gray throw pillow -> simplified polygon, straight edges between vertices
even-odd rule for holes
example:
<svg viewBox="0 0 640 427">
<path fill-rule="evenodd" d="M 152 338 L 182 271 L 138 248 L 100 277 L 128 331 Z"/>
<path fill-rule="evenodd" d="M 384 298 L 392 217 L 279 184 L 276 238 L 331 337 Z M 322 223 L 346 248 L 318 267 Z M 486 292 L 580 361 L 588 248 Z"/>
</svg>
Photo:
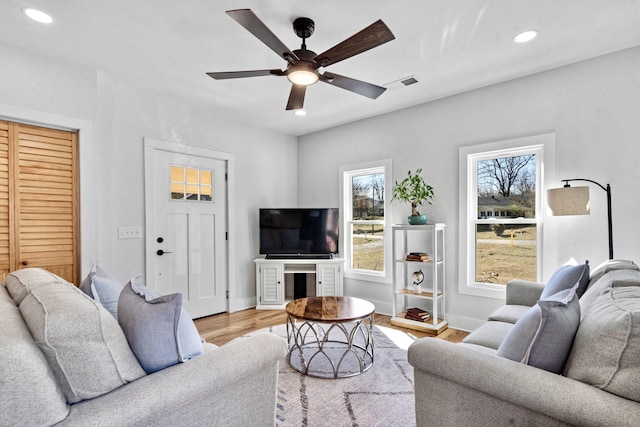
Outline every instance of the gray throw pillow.
<svg viewBox="0 0 640 427">
<path fill-rule="evenodd" d="M 192 319 L 182 307 L 182 294 L 178 293 L 165 296 L 161 296 L 139 283 L 139 276 L 133 278 L 124 288 L 120 294 L 118 306 L 118 321 L 124 332 L 130 347 L 145 371 L 151 373 L 190 359 L 203 353 L 202 341 Z"/>
<path fill-rule="evenodd" d="M 123 286 L 116 277 L 96 264 L 92 268 L 88 275 L 82 282 L 80 286 L 81 290 L 98 302 L 117 319 L 117 313 L 118 299 Z"/>
<path fill-rule="evenodd" d="M 573 342 L 580 320 L 580 306 L 576 292 L 576 286 L 559 292 L 538 302 L 535 306 L 531 307 L 514 325 L 498 348 L 496 355 L 559 374 L 562 372 Z"/>
<path fill-rule="evenodd" d="M 591 303 L 581 322 L 565 371 L 566 376 L 634 401 L 640 401 L 640 332 L 640 287 L 625 287 L 609 288 Z"/>
<path fill-rule="evenodd" d="M 578 289 L 582 289 L 582 293 L 589 283 L 589 269 L 588 260 L 583 264 L 565 264 L 555 271 L 548 281 L 544 288 L 540 297 L 541 300 L 545 299 L 559 292 L 574 287 L 579 281 L 579 285 L 575 292 L 578 293 Z"/>
<path fill-rule="evenodd" d="M 585 259 L 584 267 L 583 271 L 580 277 L 578 282 L 578 286 L 576 289 L 576 293 L 579 299 L 585 292 L 590 282 L 590 270 L 589 261 Z"/>
</svg>

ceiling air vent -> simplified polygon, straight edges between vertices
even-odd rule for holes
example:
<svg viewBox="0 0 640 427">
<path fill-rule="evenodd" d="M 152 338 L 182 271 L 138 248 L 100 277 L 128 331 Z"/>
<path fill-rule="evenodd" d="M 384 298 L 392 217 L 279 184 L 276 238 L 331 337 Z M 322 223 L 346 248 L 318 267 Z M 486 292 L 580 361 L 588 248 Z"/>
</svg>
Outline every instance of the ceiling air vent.
<svg viewBox="0 0 640 427">
<path fill-rule="evenodd" d="M 393 90 L 402 88 L 418 83 L 418 80 L 414 77 L 416 76 L 411 75 L 386 84 L 384 86 L 389 89 Z"/>
<path fill-rule="evenodd" d="M 401 81 L 402 84 L 406 86 L 407 86 L 414 84 L 419 82 L 414 78 L 414 77 L 410 77 Z"/>
</svg>

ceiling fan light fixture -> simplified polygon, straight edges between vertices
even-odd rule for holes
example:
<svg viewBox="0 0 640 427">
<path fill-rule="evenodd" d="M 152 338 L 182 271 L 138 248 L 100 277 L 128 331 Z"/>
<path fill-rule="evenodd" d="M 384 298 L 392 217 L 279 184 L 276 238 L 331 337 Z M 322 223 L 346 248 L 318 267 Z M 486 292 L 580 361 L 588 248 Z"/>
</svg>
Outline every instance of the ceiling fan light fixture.
<svg viewBox="0 0 640 427">
<path fill-rule="evenodd" d="M 287 76 L 288 80 L 292 83 L 297 85 L 306 86 L 311 85 L 317 82 L 319 78 L 319 74 L 315 68 L 309 64 L 301 62 L 290 67 Z"/>
<path fill-rule="evenodd" d="M 305 116 L 307 114 L 305 110 L 303 109 L 298 109 L 293 113 L 297 116 Z"/>
</svg>

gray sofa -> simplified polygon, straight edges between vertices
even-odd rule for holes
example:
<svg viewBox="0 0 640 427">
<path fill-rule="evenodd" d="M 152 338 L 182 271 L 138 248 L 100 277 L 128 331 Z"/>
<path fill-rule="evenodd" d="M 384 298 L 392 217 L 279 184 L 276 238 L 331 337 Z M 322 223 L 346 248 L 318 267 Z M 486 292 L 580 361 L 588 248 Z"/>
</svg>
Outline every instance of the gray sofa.
<svg viewBox="0 0 640 427">
<path fill-rule="evenodd" d="M 118 323 L 102 306 L 77 288 L 45 270 L 27 269 L 9 274 L 0 288 L 0 426 L 47 426 L 51 425 L 98 426 L 218 426 L 273 426 L 275 418 L 278 364 L 286 352 L 286 343 L 274 334 L 262 334 L 239 338 L 221 347 L 204 343 L 204 354 L 150 374 L 145 373 L 134 356 Z"/>
<path fill-rule="evenodd" d="M 532 344 L 523 360 L 514 360 L 504 357 L 504 342 L 515 337 L 518 321 L 535 310 L 545 286 L 539 283 L 512 281 L 507 284 L 506 304 L 490 315 L 488 321 L 473 332 L 460 344 L 427 338 L 416 341 L 409 349 L 408 358 L 414 369 L 417 426 L 640 426 L 640 272 L 634 263 L 612 261 L 604 263 L 592 272 L 586 291 L 578 301 L 580 307 L 576 335 L 569 342 L 569 353 L 559 375 L 532 365 L 530 355 L 534 350 Z M 555 350 L 556 343 L 543 351 L 543 356 Z M 542 325 L 536 333 L 542 333 Z"/>
</svg>

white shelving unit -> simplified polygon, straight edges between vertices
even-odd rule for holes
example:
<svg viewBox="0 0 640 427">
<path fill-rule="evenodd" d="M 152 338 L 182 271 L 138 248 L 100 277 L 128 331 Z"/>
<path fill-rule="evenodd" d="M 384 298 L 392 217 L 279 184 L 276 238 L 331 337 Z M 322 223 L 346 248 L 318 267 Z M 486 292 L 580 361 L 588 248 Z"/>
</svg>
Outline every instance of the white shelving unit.
<svg viewBox="0 0 640 427">
<path fill-rule="evenodd" d="M 422 225 L 395 225 L 391 226 L 393 246 L 393 316 L 390 323 L 403 327 L 438 334 L 447 328 L 445 310 L 445 223 Z M 415 307 L 430 313 L 432 317 L 427 321 L 422 322 L 405 318 L 406 310 L 410 307 Z M 421 283 L 422 293 L 416 293 L 412 278 L 412 274 L 417 271 L 422 271 L 425 280 Z M 429 261 L 407 261 L 406 256 L 412 252 L 420 252 L 429 254 Z"/>
</svg>

